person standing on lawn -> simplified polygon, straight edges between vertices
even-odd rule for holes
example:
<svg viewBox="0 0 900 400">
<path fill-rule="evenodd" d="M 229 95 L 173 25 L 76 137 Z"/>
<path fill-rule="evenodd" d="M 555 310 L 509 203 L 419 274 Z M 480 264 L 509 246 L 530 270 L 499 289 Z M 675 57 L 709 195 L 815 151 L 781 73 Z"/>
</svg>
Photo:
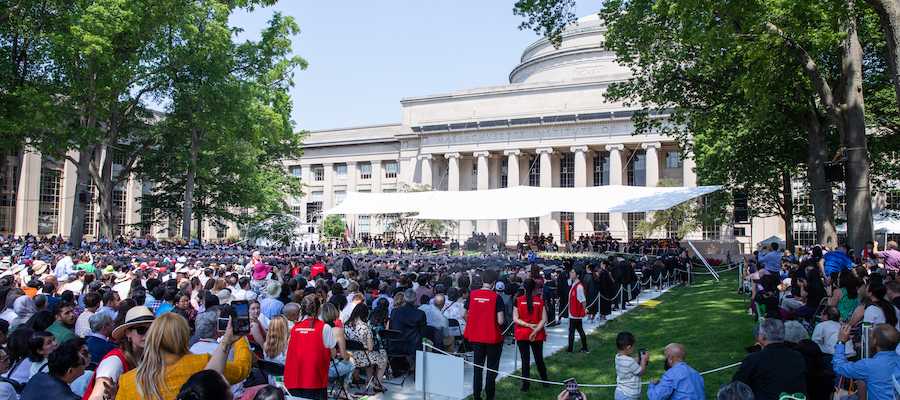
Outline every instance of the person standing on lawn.
<svg viewBox="0 0 900 400">
<path fill-rule="evenodd" d="M 487 269 L 482 276 L 483 288 L 472 291 L 465 305 L 462 316 L 467 322 L 466 329 L 464 335 L 474 348 L 474 361 L 473 396 L 475 400 L 481 400 L 483 366 L 488 368 L 495 371 L 499 368 L 499 362 L 502 351 L 503 338 L 501 328 L 504 321 L 505 306 L 501 297 L 492 290 L 498 278 L 498 271 Z M 487 371 L 486 376 L 486 382 L 484 386 L 487 400 L 494 400 L 497 372 Z"/>
</svg>

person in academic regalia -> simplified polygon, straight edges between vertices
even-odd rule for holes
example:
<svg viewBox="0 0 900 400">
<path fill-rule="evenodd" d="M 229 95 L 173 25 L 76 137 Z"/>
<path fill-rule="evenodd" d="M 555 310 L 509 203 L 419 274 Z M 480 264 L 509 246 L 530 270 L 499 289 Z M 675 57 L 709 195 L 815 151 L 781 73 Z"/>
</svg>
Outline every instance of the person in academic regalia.
<svg viewBox="0 0 900 400">
<path fill-rule="evenodd" d="M 568 282 L 569 276 L 569 272 L 573 266 L 573 261 L 570 259 L 566 259 L 563 263 L 565 269 L 557 277 L 556 293 L 559 298 L 559 314 L 557 317 L 557 325 L 566 313 L 566 308 L 568 304 L 568 300 L 569 286 Z"/>
<path fill-rule="evenodd" d="M 597 299 L 599 287 L 594 270 L 594 265 L 588 262 L 585 267 L 585 271 L 582 278 L 582 284 L 584 285 L 587 305 L 587 322 L 593 323 L 598 310 L 598 304 Z"/>
<path fill-rule="evenodd" d="M 599 297 L 599 306 L 600 322 L 605 321 L 607 315 L 611 314 L 612 310 L 612 301 L 605 299 L 613 299 L 618 289 L 617 283 L 610 271 L 610 263 L 606 260 L 601 261 L 601 268 L 598 275 Z"/>
</svg>

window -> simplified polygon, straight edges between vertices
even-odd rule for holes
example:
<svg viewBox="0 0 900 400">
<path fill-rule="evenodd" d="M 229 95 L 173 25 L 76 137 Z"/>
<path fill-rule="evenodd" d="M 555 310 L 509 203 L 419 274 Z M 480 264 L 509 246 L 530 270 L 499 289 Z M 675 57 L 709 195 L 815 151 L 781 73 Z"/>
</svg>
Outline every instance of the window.
<svg viewBox="0 0 900 400">
<path fill-rule="evenodd" d="M 680 158 L 680 153 L 676 152 L 666 152 L 666 168 L 682 168 L 682 161 Z"/>
<path fill-rule="evenodd" d="M 8 174 L 5 181 L 6 187 L 0 187 L 0 233 L 9 234 L 13 233 L 15 229 L 16 203 L 16 196 L 18 189 L 19 172 L 18 174 L 19 167 L 10 165 L 7 169 Z"/>
<path fill-rule="evenodd" d="M 610 157 L 608 152 L 598 152 L 596 156 L 593 159 L 593 171 L 594 175 L 593 186 L 600 186 L 609 185 L 610 180 L 609 179 Z"/>
<path fill-rule="evenodd" d="M 216 237 L 219 239 L 225 238 L 225 237 L 227 233 L 228 226 L 227 225 L 227 221 L 222 218 L 219 218 L 217 222 L 218 223 L 213 224 L 215 225 L 216 233 Z"/>
<path fill-rule="evenodd" d="M 540 186 L 540 163 L 539 158 L 535 158 L 532 162 L 531 168 L 529 170 L 529 186 L 536 187 Z"/>
<path fill-rule="evenodd" d="M 85 204 L 84 227 L 83 231 L 84 235 L 94 235 L 97 229 L 97 220 L 95 214 L 95 208 L 96 188 L 92 178 L 90 179 L 86 190 L 85 191 Z M 149 212 L 148 208 L 147 212 Z"/>
<path fill-rule="evenodd" d="M 799 246 L 806 247 L 815 245 L 816 241 L 816 232 L 808 230 L 794 230 L 793 235 L 795 243 L 795 246 Z"/>
<path fill-rule="evenodd" d="M 348 166 L 346 165 L 337 165 L 336 167 L 337 179 L 340 180 L 346 180 L 348 176 Z"/>
<path fill-rule="evenodd" d="M 381 192 L 386 193 L 397 193 L 397 189 L 385 189 Z"/>
<path fill-rule="evenodd" d="M 628 165 L 628 186 L 646 186 L 646 156 L 643 150 L 636 150 L 631 160 Z"/>
<path fill-rule="evenodd" d="M 339 205 L 340 204 L 346 199 L 347 193 L 344 189 L 339 191 L 335 191 L 335 205 Z"/>
<path fill-rule="evenodd" d="M 504 157 L 501 161 L 501 175 L 500 188 L 508 188 L 508 157 Z"/>
<path fill-rule="evenodd" d="M 372 164 L 370 163 L 365 163 L 360 165 L 360 179 L 371 179 L 372 175 Z"/>
<path fill-rule="evenodd" d="M 291 203 L 291 212 L 295 217 L 300 218 L 302 217 L 303 207 L 303 203 L 301 198 L 293 197 L 292 196 Z"/>
<path fill-rule="evenodd" d="M 595 232 L 603 231 L 607 229 L 609 225 L 609 213 L 593 213 L 593 226 Z"/>
<path fill-rule="evenodd" d="M 636 229 L 637 224 L 645 219 L 645 212 L 639 212 L 637 213 L 627 213 L 627 224 L 630 236 L 634 237 L 634 233 Z"/>
<path fill-rule="evenodd" d="M 302 167 L 298 166 L 297 166 L 290 168 L 291 173 L 294 178 L 301 179 L 302 177 Z"/>
<path fill-rule="evenodd" d="M 500 219 L 502 220 L 498 220 L 498 231 L 499 236 L 503 239 L 500 240 L 506 241 L 506 239 L 508 232 L 508 220 L 504 219 Z"/>
<path fill-rule="evenodd" d="M 561 155 L 560 164 L 560 187 L 574 187 L 574 154 L 570 153 L 565 153 Z"/>
<path fill-rule="evenodd" d="M 111 148 L 107 148 L 110 149 L 113 153 L 113 163 L 116 165 L 124 166 L 128 161 L 126 152 L 119 150 L 112 150 Z"/>
<path fill-rule="evenodd" d="M 58 229 L 61 172 L 58 170 L 44 168 L 41 173 L 40 182 L 39 214 L 38 227 L 38 235 L 53 235 L 57 233 Z"/>
<path fill-rule="evenodd" d="M 324 181 L 325 172 L 324 170 L 324 166 L 320 165 L 316 165 L 318 166 L 313 166 L 314 181 Z"/>
<path fill-rule="evenodd" d="M 538 217 L 533 217 L 528 219 L 528 229 L 530 236 L 534 237 L 535 236 L 539 236 L 540 234 L 540 218 Z"/>
<path fill-rule="evenodd" d="M 900 189 L 891 189 L 885 192 L 886 204 L 886 208 L 894 210 L 900 210 Z"/>
<path fill-rule="evenodd" d="M 385 178 L 397 178 L 398 166 L 397 162 L 388 162 L 384 164 L 385 168 Z"/>
<path fill-rule="evenodd" d="M 318 222 L 319 216 L 322 210 L 323 204 L 324 193 L 321 191 L 315 191 L 310 193 L 310 200 L 307 204 L 306 214 L 307 218 L 306 217 L 307 223 L 314 224 Z"/>
<path fill-rule="evenodd" d="M 360 234 L 366 233 L 370 233 L 371 231 L 370 227 L 371 219 L 369 215 L 358 215 L 357 229 Z"/>
<path fill-rule="evenodd" d="M 721 226 L 715 223 L 709 224 L 703 224 L 703 240 L 720 240 Z"/>
<path fill-rule="evenodd" d="M 127 201 L 126 188 L 126 183 L 123 182 L 115 187 L 113 193 L 113 211 L 114 213 L 113 218 L 114 222 L 113 227 L 113 234 L 116 236 L 123 234 L 123 230 L 126 224 L 126 205 Z"/>
</svg>

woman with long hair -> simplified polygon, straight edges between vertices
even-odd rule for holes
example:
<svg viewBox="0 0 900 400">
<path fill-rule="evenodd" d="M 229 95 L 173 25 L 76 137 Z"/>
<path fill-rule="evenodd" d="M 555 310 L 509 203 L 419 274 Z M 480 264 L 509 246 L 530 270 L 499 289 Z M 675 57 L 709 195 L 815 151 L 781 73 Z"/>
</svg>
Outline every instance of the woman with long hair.
<svg viewBox="0 0 900 400">
<path fill-rule="evenodd" d="M 369 310 L 367 304 L 358 304 L 352 311 L 345 327 L 346 339 L 352 341 L 359 342 L 365 349 L 354 352 L 354 360 L 357 367 L 365 369 L 369 382 L 376 392 L 384 391 L 381 383 L 381 379 L 384 375 L 387 363 L 386 350 L 378 345 L 373 327 L 366 321 L 369 320 Z"/>
<path fill-rule="evenodd" d="M 536 285 L 532 278 L 527 278 L 523 284 L 525 294 L 516 299 L 516 305 L 513 309 L 513 323 L 515 323 L 515 336 L 522 362 L 522 372 L 524 377 L 530 378 L 530 352 L 534 354 L 535 363 L 542 380 L 547 380 L 547 373 L 542 354 L 543 343 L 546 339 L 546 333 L 544 328 L 548 319 L 543 299 L 533 295 Z M 530 382 L 524 379 L 520 391 L 525 392 L 529 391 Z M 548 388 L 548 383 L 543 385 Z"/>
<path fill-rule="evenodd" d="M 216 278 L 214 285 L 211 290 L 211 293 L 216 294 L 221 290 L 226 288 L 227 284 L 224 278 L 218 278 L 217 280 Z"/>
<path fill-rule="evenodd" d="M 441 311 L 443 315 L 449 319 L 453 319 L 457 321 L 460 327 L 452 326 L 450 328 L 450 334 L 456 337 L 461 337 L 465 331 L 466 320 L 462 318 L 462 313 L 465 308 L 465 294 L 468 289 L 456 287 L 451 287 L 447 292 L 447 301 Z"/>
<path fill-rule="evenodd" d="M 185 318 L 175 313 L 163 313 L 155 319 L 147 334 L 143 360 L 137 368 L 123 375 L 120 379 L 117 400 L 145 399 L 156 400 L 173 400 L 179 388 L 195 373 L 205 369 L 211 369 L 222 373 L 231 385 L 245 380 L 250 370 L 251 353 L 247 342 L 234 335 L 230 321 L 220 344 L 213 354 L 189 354 L 190 329 Z M 226 362 L 229 352 L 234 347 L 234 362 Z"/>
<path fill-rule="evenodd" d="M 266 329 L 261 323 L 260 319 L 265 317 L 261 315 L 261 308 L 260 304 L 257 300 L 253 299 L 248 301 L 249 316 L 251 324 L 250 327 L 250 333 L 247 337 L 250 341 L 258 344 L 262 346 L 266 341 Z M 265 355 L 256 353 L 257 357 L 261 358 Z"/>
<path fill-rule="evenodd" d="M 112 338 L 119 341 L 117 348 L 109 352 L 99 363 L 85 393 L 84 400 L 103 400 L 108 394 L 110 388 L 115 387 L 122 375 L 138 366 L 142 359 L 148 331 L 154 319 L 154 314 L 149 308 L 142 306 L 136 306 L 121 314 L 124 318 L 112 333 Z"/>
<path fill-rule="evenodd" d="M 352 359 L 352 354 L 347 351 L 345 336 L 342 327 L 335 324 L 339 321 L 340 313 L 334 303 L 328 302 L 322 306 L 322 318 L 325 323 L 330 326 L 336 342 L 337 355 L 329 366 L 328 379 L 335 379 L 341 376 L 345 377 L 342 383 L 345 394 L 347 387 L 352 379 L 352 371 L 356 368 Z"/>
<path fill-rule="evenodd" d="M 883 323 L 893 326 L 897 328 L 900 317 L 900 311 L 889 301 L 885 298 L 887 291 L 886 286 L 880 282 L 872 282 L 868 285 L 867 292 L 867 296 L 871 299 L 872 305 L 866 308 L 864 313 L 863 322 L 868 322 L 873 325 Z"/>
<path fill-rule="evenodd" d="M 292 328 L 288 347 L 284 377 L 284 385 L 291 395 L 301 397 L 318 400 L 327 400 L 327 394 L 328 372 L 330 361 L 336 354 L 335 348 L 336 342 L 332 331 L 328 325 L 319 319 L 321 304 L 319 297 L 315 294 L 310 294 L 303 298 L 300 304 L 301 314 L 305 317 Z"/>
<path fill-rule="evenodd" d="M 39 372 L 47 372 L 47 364 L 50 353 L 58 347 L 58 342 L 52 333 L 44 331 L 35 331 L 28 342 L 29 354 L 29 358 L 32 363 L 29 379 Z"/>
<path fill-rule="evenodd" d="M 286 361 L 286 354 L 291 333 L 291 326 L 290 322 L 285 316 L 278 314 L 273 317 L 270 322 L 268 333 L 265 340 L 264 349 L 265 360 L 285 365 Z M 269 376 L 269 385 L 275 385 L 276 383 L 274 376 Z"/>
<path fill-rule="evenodd" d="M 374 308 L 372 312 L 369 316 L 368 321 L 374 329 L 383 329 L 386 327 L 389 320 L 389 305 L 387 299 L 378 299 Z"/>
<path fill-rule="evenodd" d="M 21 384 L 27 383 L 30 377 L 31 363 L 29 356 L 30 351 L 28 343 L 35 331 L 29 328 L 21 327 L 10 334 L 7 345 L 10 369 L 3 375 L 3 377 L 17 382 Z"/>
<path fill-rule="evenodd" d="M 812 400 L 831 400 L 832 396 L 835 391 L 834 379 L 834 375 L 830 364 L 826 364 L 823 354 L 819 346 L 809 339 L 800 340 L 796 345 L 795 350 L 803 356 L 806 362 L 806 371 L 805 375 L 808 395 L 807 399 Z"/>
<path fill-rule="evenodd" d="M 790 312 L 788 318 L 791 319 L 812 317 L 816 312 L 820 304 L 827 294 L 819 269 L 815 268 L 811 268 L 806 273 L 806 278 L 797 282 L 800 287 L 801 293 L 801 297 L 806 299 L 806 303 Z"/>
<path fill-rule="evenodd" d="M 851 269 L 845 268 L 840 271 L 837 280 L 837 286 L 839 290 L 833 291 L 832 296 L 829 300 L 828 305 L 837 308 L 841 315 L 841 319 L 845 320 L 849 319 L 857 304 L 858 290 L 857 285 L 857 281 Z"/>
</svg>

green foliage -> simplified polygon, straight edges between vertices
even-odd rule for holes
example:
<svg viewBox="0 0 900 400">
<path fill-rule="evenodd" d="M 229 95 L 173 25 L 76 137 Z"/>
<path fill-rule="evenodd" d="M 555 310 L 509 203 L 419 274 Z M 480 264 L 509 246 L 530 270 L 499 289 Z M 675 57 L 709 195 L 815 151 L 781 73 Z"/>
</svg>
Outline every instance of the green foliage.
<svg viewBox="0 0 900 400">
<path fill-rule="evenodd" d="M 695 199 L 687 201 L 667 209 L 653 212 L 650 218 L 639 222 L 636 227 L 635 232 L 636 237 L 655 237 L 654 232 L 661 232 L 663 235 L 674 226 L 677 237 L 684 238 L 688 233 L 698 231 L 702 226 L 713 224 L 722 225 L 727 222 L 727 215 L 725 206 L 727 202 L 727 193 L 723 194 L 718 192 L 705 196 L 703 200 Z M 679 187 L 681 183 L 666 179 L 661 179 L 658 183 L 657 187 Z"/>
<path fill-rule="evenodd" d="M 326 238 L 345 238 L 346 234 L 345 223 L 339 215 L 335 214 L 331 214 L 324 218 L 318 226 L 318 232 Z"/>
<path fill-rule="evenodd" d="M 446 220 L 427 220 L 411 218 L 419 213 L 411 212 L 406 213 L 392 214 L 375 214 L 374 218 L 382 224 L 385 232 L 394 232 L 402 235 L 404 240 L 417 237 L 438 237 L 442 236 L 458 227 L 458 221 Z M 398 193 L 419 192 L 430 191 L 435 190 L 430 185 L 424 184 L 418 184 L 414 186 L 405 183 L 401 183 L 398 187 Z"/>
<path fill-rule="evenodd" d="M 531 29 L 537 34 L 545 37 L 557 48 L 561 45 L 562 39 L 562 35 L 565 31 L 566 25 L 576 20 L 575 7 L 575 0 L 520 0 L 515 3 L 513 11 L 514 15 L 526 17 L 528 21 L 524 21 L 518 26 L 518 30 Z"/>
<path fill-rule="evenodd" d="M 249 226 L 246 231 L 247 236 L 251 244 L 255 244 L 259 241 L 267 242 L 271 245 L 275 244 L 285 246 L 290 245 L 299 235 L 302 222 L 299 218 L 289 214 L 274 214 L 261 221 Z"/>
</svg>

